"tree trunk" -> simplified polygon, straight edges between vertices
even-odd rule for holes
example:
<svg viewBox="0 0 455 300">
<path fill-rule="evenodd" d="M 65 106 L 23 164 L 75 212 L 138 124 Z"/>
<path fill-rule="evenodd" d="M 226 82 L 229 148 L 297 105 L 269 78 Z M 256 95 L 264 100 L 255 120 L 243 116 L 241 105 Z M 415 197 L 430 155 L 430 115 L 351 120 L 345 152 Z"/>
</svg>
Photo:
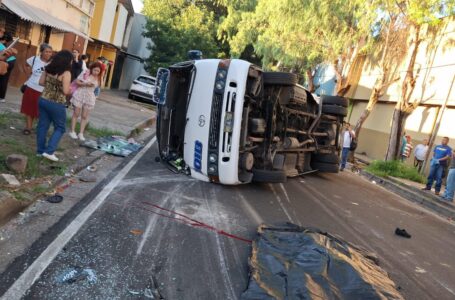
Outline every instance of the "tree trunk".
<svg viewBox="0 0 455 300">
<path fill-rule="evenodd" d="M 310 68 L 306 70 L 306 72 L 308 83 L 308 88 L 309 92 L 314 93 L 316 89 L 314 82 L 314 78 L 312 70 Z"/>
<path fill-rule="evenodd" d="M 360 131 L 364 123 L 374 108 L 380 97 L 383 83 L 376 83 L 370 96 L 368 103 L 366 107 L 359 118 L 354 129 L 355 133 L 355 136 L 358 138 L 360 134 Z"/>
<path fill-rule="evenodd" d="M 410 103 L 410 100 L 415 87 L 416 81 L 414 70 L 415 63 L 421 40 L 420 39 L 420 25 L 416 25 L 415 28 L 414 36 L 412 44 L 414 45 L 408 64 L 405 76 L 402 85 L 402 89 L 400 98 L 395 107 L 393 116 L 391 129 L 386 157 L 386 160 L 393 160 L 399 158 L 400 153 L 399 152 L 406 119 L 412 113 L 419 103 Z"/>
</svg>

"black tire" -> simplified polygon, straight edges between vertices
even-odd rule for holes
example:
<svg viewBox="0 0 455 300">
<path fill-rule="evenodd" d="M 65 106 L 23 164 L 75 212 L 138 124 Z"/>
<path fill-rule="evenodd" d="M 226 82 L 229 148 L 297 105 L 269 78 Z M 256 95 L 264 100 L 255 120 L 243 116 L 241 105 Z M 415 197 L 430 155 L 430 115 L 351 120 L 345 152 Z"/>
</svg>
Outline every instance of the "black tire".
<svg viewBox="0 0 455 300">
<path fill-rule="evenodd" d="M 263 80 L 265 85 L 293 85 L 297 84 L 298 80 L 296 75 L 291 73 L 281 72 L 264 72 L 263 75 Z"/>
<path fill-rule="evenodd" d="M 254 167 L 252 171 L 253 175 L 253 180 L 254 182 L 275 183 L 282 183 L 286 182 L 287 178 L 285 172 L 280 170 L 268 170 L 254 169 Z"/>
<path fill-rule="evenodd" d="M 311 167 L 315 170 L 326 173 L 338 173 L 339 171 L 339 165 L 337 164 L 328 163 L 320 162 L 313 162 L 312 160 L 311 165 Z"/>
<path fill-rule="evenodd" d="M 340 163 L 340 159 L 339 156 L 333 153 L 328 154 L 322 153 L 312 154 L 311 160 L 315 162 L 318 162 L 330 164 L 334 164 L 338 165 Z"/>
<path fill-rule="evenodd" d="M 343 116 L 343 117 L 347 116 L 347 108 L 345 107 L 340 106 L 336 105 L 322 105 L 322 113 L 339 116 Z"/>
<path fill-rule="evenodd" d="M 348 99 L 343 97 L 337 96 L 322 95 L 321 98 L 323 106 L 324 105 L 336 105 L 344 107 L 348 107 L 349 101 Z"/>
<path fill-rule="evenodd" d="M 135 100 L 135 96 L 130 93 L 128 95 L 128 99 Z"/>
</svg>

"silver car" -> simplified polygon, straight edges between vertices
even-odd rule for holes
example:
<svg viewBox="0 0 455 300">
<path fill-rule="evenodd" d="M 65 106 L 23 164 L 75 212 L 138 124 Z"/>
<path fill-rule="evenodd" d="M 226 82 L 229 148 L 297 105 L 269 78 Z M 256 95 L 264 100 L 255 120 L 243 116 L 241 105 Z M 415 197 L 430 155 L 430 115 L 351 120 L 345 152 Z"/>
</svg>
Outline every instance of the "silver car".
<svg viewBox="0 0 455 300">
<path fill-rule="evenodd" d="M 144 75 L 139 75 L 133 82 L 129 90 L 128 98 L 133 100 L 140 99 L 144 100 L 148 102 L 153 103 L 155 91 L 155 81 L 156 81 L 155 77 Z"/>
</svg>

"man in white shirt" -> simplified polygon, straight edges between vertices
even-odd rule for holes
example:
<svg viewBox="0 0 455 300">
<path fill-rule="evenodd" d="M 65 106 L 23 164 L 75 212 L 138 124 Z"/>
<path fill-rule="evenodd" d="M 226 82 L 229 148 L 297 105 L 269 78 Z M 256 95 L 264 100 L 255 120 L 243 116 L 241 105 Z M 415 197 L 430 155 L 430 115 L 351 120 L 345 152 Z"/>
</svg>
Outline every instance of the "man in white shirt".
<svg viewBox="0 0 455 300">
<path fill-rule="evenodd" d="M 417 170 L 420 172 L 422 168 L 428 149 L 428 139 L 424 139 L 422 143 L 417 145 L 415 148 L 414 153 L 414 166 L 419 169 Z"/>
<path fill-rule="evenodd" d="M 343 171 L 346 166 L 347 159 L 351 148 L 351 143 L 353 138 L 354 140 L 355 136 L 355 132 L 351 129 L 351 125 L 349 123 L 345 123 L 345 129 L 343 132 L 343 141 L 342 145 L 343 145 L 341 158 L 341 162 L 340 171 Z"/>
</svg>

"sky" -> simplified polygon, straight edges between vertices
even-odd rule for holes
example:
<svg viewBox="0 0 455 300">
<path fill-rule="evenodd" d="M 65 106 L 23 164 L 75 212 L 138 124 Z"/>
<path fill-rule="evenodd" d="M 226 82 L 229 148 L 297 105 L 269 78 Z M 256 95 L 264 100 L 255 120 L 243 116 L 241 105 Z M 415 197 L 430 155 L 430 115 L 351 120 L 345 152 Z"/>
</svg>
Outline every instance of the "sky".
<svg viewBox="0 0 455 300">
<path fill-rule="evenodd" d="M 140 13 L 143 7 L 143 0 L 132 0 L 132 2 L 134 9 L 136 13 Z"/>
</svg>

